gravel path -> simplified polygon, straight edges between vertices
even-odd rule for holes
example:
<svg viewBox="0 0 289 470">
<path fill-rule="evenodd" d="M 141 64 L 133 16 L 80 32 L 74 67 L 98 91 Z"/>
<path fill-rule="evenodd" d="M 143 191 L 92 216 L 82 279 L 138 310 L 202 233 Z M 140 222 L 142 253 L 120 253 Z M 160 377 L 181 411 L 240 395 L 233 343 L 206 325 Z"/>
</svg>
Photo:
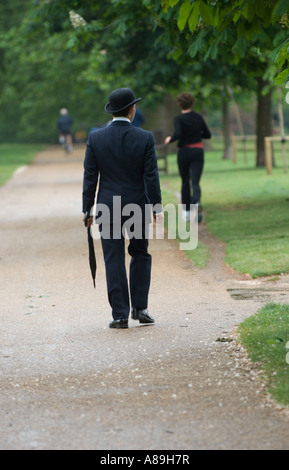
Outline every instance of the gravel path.
<svg viewBox="0 0 289 470">
<path fill-rule="evenodd" d="M 1 334 L 0 357 L 1 372 L 0 385 L 0 449 L 115 449 L 176 449 L 289 449 L 289 420 L 286 413 L 273 406 L 260 391 L 260 382 L 253 368 L 244 361 L 237 345 L 217 342 L 217 338 L 230 337 L 235 326 L 269 301 L 289 303 L 288 276 L 282 276 L 278 282 L 268 283 L 266 278 L 254 281 L 234 273 L 224 265 L 224 245 L 211 237 L 202 225 L 199 237 L 211 248 L 211 260 L 206 271 L 192 267 L 172 241 L 152 240 L 153 274 L 149 312 L 157 319 L 154 326 L 142 326 L 132 322 L 128 330 L 109 330 L 110 310 L 107 300 L 103 261 L 98 241 L 96 247 L 98 261 L 97 290 L 93 290 L 88 266 L 86 233 L 81 221 L 81 199 L 83 147 L 76 148 L 72 156 L 67 157 L 57 148 L 53 147 L 38 155 L 33 165 L 22 169 L 0 189 L 1 250 L 0 254 Z"/>
</svg>

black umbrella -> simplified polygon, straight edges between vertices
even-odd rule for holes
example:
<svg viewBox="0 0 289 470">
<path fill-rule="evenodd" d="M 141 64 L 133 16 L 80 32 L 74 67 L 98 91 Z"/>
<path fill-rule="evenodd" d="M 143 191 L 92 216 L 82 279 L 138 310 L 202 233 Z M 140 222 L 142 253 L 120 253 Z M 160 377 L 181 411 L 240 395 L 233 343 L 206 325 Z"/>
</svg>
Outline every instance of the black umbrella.
<svg viewBox="0 0 289 470">
<path fill-rule="evenodd" d="M 88 211 L 86 214 L 85 221 L 85 225 L 87 228 L 88 241 L 89 251 L 89 262 L 92 276 L 93 280 L 94 288 L 96 288 L 96 284 L 95 282 L 97 265 L 96 260 L 94 245 L 94 241 L 92 236 L 91 233 L 91 227 L 87 227 L 88 221 L 90 217 L 90 213 Z"/>
</svg>

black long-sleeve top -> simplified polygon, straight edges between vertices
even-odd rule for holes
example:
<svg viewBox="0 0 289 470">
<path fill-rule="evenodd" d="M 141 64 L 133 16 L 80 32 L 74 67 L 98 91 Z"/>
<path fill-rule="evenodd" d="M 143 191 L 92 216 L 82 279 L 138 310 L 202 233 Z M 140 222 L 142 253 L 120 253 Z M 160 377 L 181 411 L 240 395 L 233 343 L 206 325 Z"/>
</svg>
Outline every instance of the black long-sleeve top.
<svg viewBox="0 0 289 470">
<path fill-rule="evenodd" d="M 175 130 L 170 142 L 178 141 L 178 147 L 182 148 L 188 145 L 202 142 L 202 139 L 210 139 L 212 136 L 211 132 L 207 126 L 203 117 L 199 114 L 193 111 L 182 114 L 174 118 L 174 126 Z"/>
</svg>

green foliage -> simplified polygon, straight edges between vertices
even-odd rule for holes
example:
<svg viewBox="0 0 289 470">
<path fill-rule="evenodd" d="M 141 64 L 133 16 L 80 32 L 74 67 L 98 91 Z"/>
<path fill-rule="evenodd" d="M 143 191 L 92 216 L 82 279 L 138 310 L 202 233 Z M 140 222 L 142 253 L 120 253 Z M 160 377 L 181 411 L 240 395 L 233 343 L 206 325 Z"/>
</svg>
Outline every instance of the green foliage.
<svg viewBox="0 0 289 470">
<path fill-rule="evenodd" d="M 277 0 L 274 10 L 274 14 L 277 16 L 281 16 L 287 13 L 288 13 L 289 9 L 289 0 L 279 0 L 278 2 Z"/>
<path fill-rule="evenodd" d="M 67 48 L 70 38 L 71 30 L 62 30 L 58 22 L 53 23 L 54 33 L 50 32 L 52 24 L 40 15 L 36 17 L 36 10 L 32 10 L 36 2 L 26 2 L 26 8 L 22 13 L 21 24 L 16 27 L 19 17 L 18 13 L 19 5 L 14 0 L 9 3 L 11 10 L 11 27 L 0 34 L 1 73 L 0 78 L 0 142 L 58 142 L 58 136 L 56 121 L 61 107 L 67 107 L 74 118 L 73 132 L 83 128 L 86 132 L 97 122 L 105 122 L 106 116 L 103 110 L 105 102 L 105 98 L 100 99 L 100 93 L 95 85 L 85 80 L 83 72 L 87 62 L 87 52 L 83 49 L 76 52 Z M 40 33 L 35 26 L 34 19 L 43 20 Z M 71 24 L 68 17 L 64 16 L 64 25 Z"/>
<path fill-rule="evenodd" d="M 288 25 L 284 14 L 285 2 L 280 0 L 273 9 L 272 2 L 246 0 L 217 0 L 213 2 L 205 0 L 164 0 L 157 2 L 150 0 L 105 0 L 101 2 L 76 0 L 43 1 L 39 0 L 12 0 L 0 6 L 0 21 L 2 25 L 0 39 L 0 140 L 38 140 L 53 141 L 57 138 L 55 124 L 59 108 L 63 106 L 68 107 L 75 120 L 74 130 L 81 128 L 87 130 L 93 125 L 106 119 L 103 109 L 109 89 L 120 86 L 131 86 L 147 98 L 141 104 L 150 107 L 168 93 L 175 94 L 184 88 L 197 90 L 204 94 L 203 89 L 207 88 L 224 89 L 224 82 L 233 87 L 238 84 L 237 90 L 255 87 L 250 77 L 260 76 L 272 82 L 273 59 L 287 37 Z M 287 50 L 283 49 L 279 56 L 277 65 L 281 73 L 279 80 L 286 78 Z M 282 29 L 278 22 L 282 13 Z"/>
<path fill-rule="evenodd" d="M 1 61 L 0 88 L 0 141 L 40 141 L 57 142 L 56 122 L 60 108 L 64 106 L 68 108 L 75 121 L 73 131 L 80 129 L 87 131 L 97 123 L 104 123 L 108 118 L 104 108 L 109 90 L 121 86 L 130 86 L 146 98 L 141 105 L 152 106 L 168 92 L 176 89 L 181 85 L 183 72 L 173 59 L 166 58 L 171 47 L 159 40 L 161 31 L 155 19 L 156 6 L 144 8 L 150 2 L 137 3 L 133 0 L 107 0 L 102 2 L 70 0 L 62 0 L 58 2 L 45 2 L 38 0 L 27 0 L 22 15 L 19 15 L 19 0 L 11 0 L 9 7 L 11 14 L 11 20 L 6 30 L 0 34 L 0 57 Z M 159 5 L 160 18 L 164 15 Z M 3 5 L 0 9 L 5 14 L 6 9 Z"/>
<path fill-rule="evenodd" d="M 192 40 L 188 50 L 191 57 L 195 57 L 202 48 L 208 49 L 204 60 L 211 58 L 216 59 L 221 49 L 223 57 L 226 49 L 230 50 L 233 46 L 238 54 L 234 54 L 234 62 L 241 62 L 242 58 L 250 56 L 252 45 L 259 47 L 262 52 L 263 57 L 272 62 L 284 40 L 288 38 L 289 16 L 288 17 L 289 0 L 280 0 L 276 2 L 266 2 L 262 0 L 218 0 L 211 2 L 204 0 L 162 0 L 162 5 L 165 13 L 174 8 L 177 18 L 177 24 L 181 34 L 187 29 L 196 36 L 196 41 Z M 276 80 L 277 84 L 282 83 L 289 77 L 288 43 L 282 48 L 278 56 L 277 63 L 279 69 Z M 205 30 L 211 33 L 206 35 L 206 43 L 198 37 Z M 258 58 L 254 59 L 258 69 Z M 252 67 L 253 72 L 256 67 Z M 278 35 L 278 41 L 275 40 Z"/>
<path fill-rule="evenodd" d="M 238 26 L 242 23 L 247 23 L 245 28 L 239 28 L 239 34 L 246 34 L 249 40 L 251 34 L 259 31 L 260 27 L 267 28 L 278 21 L 283 14 L 288 11 L 288 0 L 279 0 L 276 5 L 272 2 L 266 2 L 263 0 L 217 0 L 214 2 L 208 2 L 205 0 L 162 0 L 163 9 L 167 12 L 171 8 L 177 7 L 179 9 L 178 14 L 178 26 L 182 31 L 187 23 L 192 33 L 200 23 L 204 23 L 215 28 L 220 31 L 231 25 L 232 23 Z M 196 16 L 198 16 L 198 21 L 196 21 Z M 194 19 L 190 18 L 194 15 Z"/>
</svg>

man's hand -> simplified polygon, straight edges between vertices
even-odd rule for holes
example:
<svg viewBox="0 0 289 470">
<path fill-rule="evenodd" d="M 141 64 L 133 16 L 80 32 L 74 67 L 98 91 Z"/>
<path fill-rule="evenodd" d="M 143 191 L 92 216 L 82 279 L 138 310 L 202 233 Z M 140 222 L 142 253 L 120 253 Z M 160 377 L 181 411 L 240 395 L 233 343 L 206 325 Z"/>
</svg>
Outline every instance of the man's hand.
<svg viewBox="0 0 289 470">
<path fill-rule="evenodd" d="M 160 224 L 164 221 L 164 214 L 162 213 L 158 213 L 160 214 L 155 214 L 153 215 L 155 223 Z"/>
<path fill-rule="evenodd" d="M 88 228 L 92 226 L 93 224 L 93 218 L 92 216 L 87 219 L 87 226 L 86 223 L 86 214 L 83 214 L 83 215 L 82 219 L 86 227 L 88 227 Z"/>
</svg>

